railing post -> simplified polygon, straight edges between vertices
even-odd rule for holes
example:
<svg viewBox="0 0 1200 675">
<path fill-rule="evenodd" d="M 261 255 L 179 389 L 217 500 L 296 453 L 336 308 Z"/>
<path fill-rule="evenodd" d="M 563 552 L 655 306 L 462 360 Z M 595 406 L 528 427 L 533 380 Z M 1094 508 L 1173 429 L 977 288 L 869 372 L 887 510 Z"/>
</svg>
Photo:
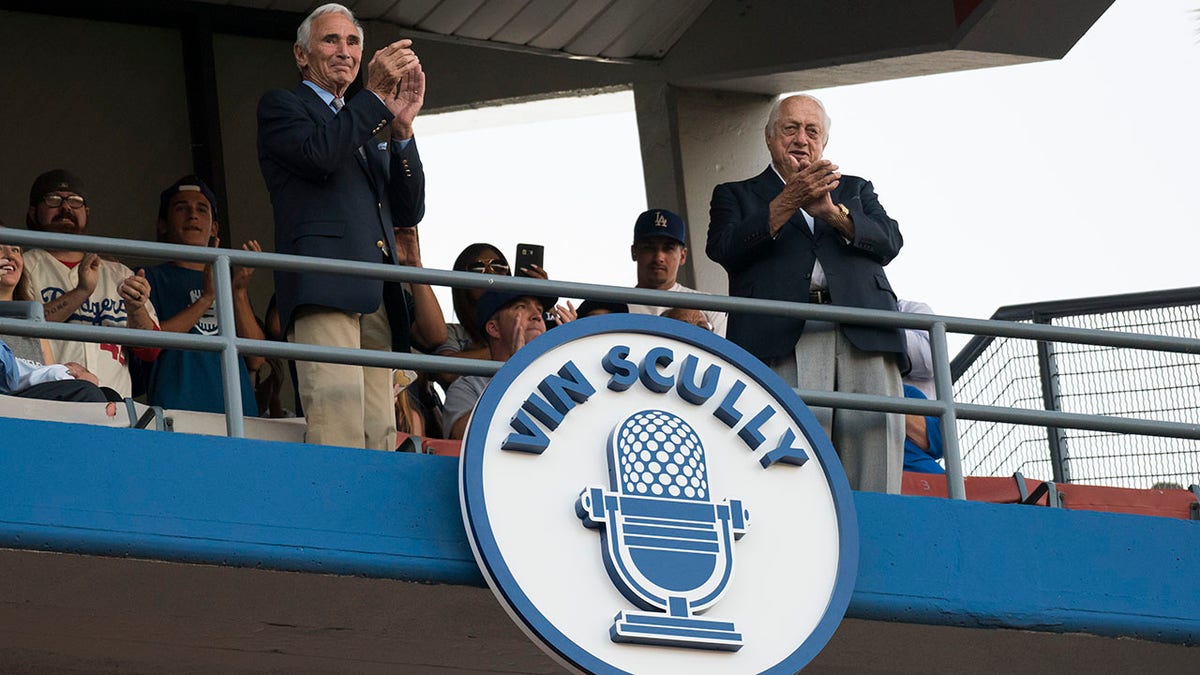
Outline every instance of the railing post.
<svg viewBox="0 0 1200 675">
<path fill-rule="evenodd" d="M 931 353 L 933 361 L 935 392 L 939 401 L 948 405 L 940 417 L 943 445 L 943 452 L 947 473 L 948 496 L 953 499 L 966 500 L 965 483 L 958 439 L 956 410 L 954 406 L 953 387 L 950 368 L 950 361 L 945 322 L 934 322 L 930 328 Z"/>
<path fill-rule="evenodd" d="M 216 258 L 212 271 L 217 297 L 217 305 L 218 331 L 225 344 L 221 352 L 222 360 L 222 375 L 227 425 L 227 433 L 229 437 L 241 438 L 245 437 L 242 407 L 239 355 L 234 341 L 237 336 L 233 305 L 230 259 L 223 255 Z"/>
<path fill-rule="evenodd" d="M 1055 349 L 1053 343 L 1046 341 L 1037 341 L 1038 362 L 1044 407 L 1047 411 L 1057 412 L 1061 411 L 1059 403 L 1061 393 L 1059 387 L 1059 374 Z M 1068 453 L 1066 434 L 1060 427 L 1046 427 L 1053 477 L 1055 482 L 1070 483 L 1070 473 L 1067 465 Z M 1034 323 L 1047 325 L 1051 324 L 1050 317 L 1036 313 L 1032 316 Z"/>
</svg>

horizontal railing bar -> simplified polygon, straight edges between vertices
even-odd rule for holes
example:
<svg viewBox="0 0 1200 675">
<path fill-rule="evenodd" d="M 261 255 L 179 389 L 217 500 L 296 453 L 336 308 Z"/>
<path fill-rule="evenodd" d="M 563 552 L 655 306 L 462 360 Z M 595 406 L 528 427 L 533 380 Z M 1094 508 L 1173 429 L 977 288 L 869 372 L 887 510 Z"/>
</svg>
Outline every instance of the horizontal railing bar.
<svg viewBox="0 0 1200 675">
<path fill-rule="evenodd" d="M 949 332 L 1175 352 L 1200 355 L 1200 339 L 948 316 L 906 313 L 828 305 L 643 289 L 411 267 L 378 263 L 360 263 L 309 257 L 114 239 L 81 235 L 60 235 L 10 229 L 0 229 L 0 242 L 39 245 L 210 263 L 223 255 L 236 265 L 288 270 L 340 274 L 393 281 L 509 291 L 542 296 L 552 295 L 652 305 L 791 316 L 804 319 L 927 330 L 935 323 L 943 323 Z"/>
<path fill-rule="evenodd" d="M 1002 422 L 1036 426 L 1047 426 L 1154 436 L 1200 439 L 1200 425 L 1186 423 L 1049 411 L 959 403 L 953 403 L 957 418 L 983 421 Z M 885 396 L 809 390 L 797 390 L 797 394 L 809 406 L 867 410 L 936 416 L 951 405 L 932 400 L 890 398 Z"/>
<path fill-rule="evenodd" d="M 489 376 L 494 374 L 502 364 L 494 361 L 398 352 L 329 347 L 306 344 L 234 338 L 239 354 L 345 364 Z M 127 345 L 211 352 L 223 351 L 226 339 L 216 336 L 150 331 L 118 327 L 103 327 L 45 322 L 37 323 L 21 319 L 0 318 L 0 333 L 6 334 L 90 342 L 111 342 Z"/>
</svg>

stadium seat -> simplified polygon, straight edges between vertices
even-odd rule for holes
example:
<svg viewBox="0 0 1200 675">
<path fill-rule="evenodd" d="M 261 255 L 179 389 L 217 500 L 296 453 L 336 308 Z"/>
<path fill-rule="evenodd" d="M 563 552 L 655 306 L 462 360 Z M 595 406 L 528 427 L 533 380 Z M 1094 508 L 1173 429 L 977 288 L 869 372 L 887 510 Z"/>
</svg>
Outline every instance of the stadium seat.
<svg viewBox="0 0 1200 675">
<path fill-rule="evenodd" d="M 434 455 L 456 457 L 460 456 L 462 447 L 462 441 L 425 438 L 423 442 L 423 449 L 425 453 Z"/>
<path fill-rule="evenodd" d="M 398 433 L 398 441 L 396 450 L 400 452 L 416 452 L 433 455 L 457 457 L 461 455 L 461 441 L 438 439 Z"/>
<path fill-rule="evenodd" d="M 1188 519 L 1195 519 L 1197 515 L 1197 498 L 1194 493 L 1183 489 L 1138 489 L 1080 484 L 1074 483 L 1060 484 L 1056 486 L 1060 496 L 1059 502 L 1062 508 L 1077 510 L 1086 510 Z"/>
<path fill-rule="evenodd" d="M 902 478 L 902 485 L 901 494 L 913 496 L 948 497 L 948 491 L 946 478 L 945 474 L 931 474 L 911 472 L 904 472 Z"/>
</svg>

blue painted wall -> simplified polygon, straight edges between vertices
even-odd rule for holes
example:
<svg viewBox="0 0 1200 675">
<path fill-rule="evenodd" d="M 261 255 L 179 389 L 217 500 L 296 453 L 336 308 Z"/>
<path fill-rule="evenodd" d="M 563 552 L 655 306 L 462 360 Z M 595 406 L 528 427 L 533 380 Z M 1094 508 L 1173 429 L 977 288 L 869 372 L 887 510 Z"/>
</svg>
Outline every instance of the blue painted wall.
<svg viewBox="0 0 1200 675">
<path fill-rule="evenodd" d="M 457 463 L 455 459 L 75 425 L 0 419 L 0 547 L 19 548 L 479 585 L 483 582 L 465 538 L 457 496 Z M 1134 516 L 860 493 L 856 497 L 861 535 L 859 575 L 848 616 L 927 624 L 1093 633 L 1189 644 L 1200 643 L 1200 522 Z"/>
</svg>

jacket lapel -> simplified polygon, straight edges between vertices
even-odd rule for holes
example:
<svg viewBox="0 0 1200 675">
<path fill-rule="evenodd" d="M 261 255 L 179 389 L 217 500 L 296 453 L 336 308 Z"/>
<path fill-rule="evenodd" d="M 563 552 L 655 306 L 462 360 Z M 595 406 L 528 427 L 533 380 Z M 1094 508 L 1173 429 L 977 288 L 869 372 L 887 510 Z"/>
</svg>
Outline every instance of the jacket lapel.
<svg viewBox="0 0 1200 675">
<path fill-rule="evenodd" d="M 325 103 L 318 94 L 302 82 L 297 89 L 297 95 L 307 106 L 312 117 L 316 121 L 326 123 L 333 122 L 337 115 L 330 106 Z M 367 146 L 360 146 L 360 150 L 354 153 L 355 159 L 361 168 L 367 175 L 373 188 L 375 188 L 375 178 L 372 174 L 365 153 L 370 151 Z M 369 140 L 368 145 L 373 142 Z"/>
<path fill-rule="evenodd" d="M 769 164 L 764 171 L 754 178 L 751 184 L 751 189 L 767 204 L 782 192 L 784 183 Z M 809 229 L 808 225 L 801 211 L 797 210 L 788 220 L 789 225 L 811 239 L 814 235 Z M 784 235 L 784 230 L 779 233 Z"/>
</svg>

